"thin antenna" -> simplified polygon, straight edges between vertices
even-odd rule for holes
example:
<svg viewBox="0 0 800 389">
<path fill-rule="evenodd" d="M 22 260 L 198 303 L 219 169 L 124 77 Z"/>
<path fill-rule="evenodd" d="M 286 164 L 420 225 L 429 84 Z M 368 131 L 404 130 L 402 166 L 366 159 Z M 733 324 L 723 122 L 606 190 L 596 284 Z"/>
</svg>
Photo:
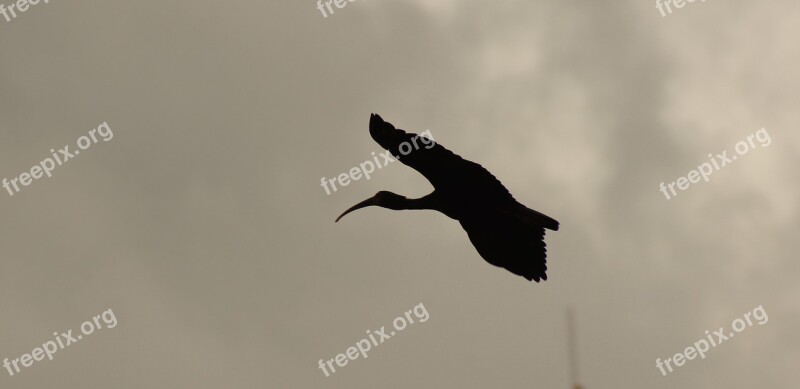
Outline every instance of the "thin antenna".
<svg viewBox="0 0 800 389">
<path fill-rule="evenodd" d="M 571 308 L 567 308 L 567 314 L 569 358 L 569 367 L 570 379 L 574 389 L 584 389 L 579 383 L 579 375 L 577 353 L 577 344 L 574 320 L 574 316 Z"/>
</svg>

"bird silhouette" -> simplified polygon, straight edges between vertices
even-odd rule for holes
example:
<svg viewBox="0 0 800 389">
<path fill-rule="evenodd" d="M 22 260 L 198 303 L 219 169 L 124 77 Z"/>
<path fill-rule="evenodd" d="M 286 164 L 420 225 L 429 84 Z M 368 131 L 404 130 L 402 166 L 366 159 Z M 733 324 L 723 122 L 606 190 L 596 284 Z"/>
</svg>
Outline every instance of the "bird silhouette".
<svg viewBox="0 0 800 389">
<path fill-rule="evenodd" d="M 498 179 L 480 165 L 462 158 L 432 140 L 424 147 L 410 147 L 422 141 L 417 134 L 408 133 L 383 120 L 378 114 L 371 114 L 369 128 L 371 137 L 398 160 L 422 174 L 434 187 L 434 192 L 417 199 L 412 199 L 387 191 L 382 191 L 348 209 L 337 218 L 336 222 L 349 213 L 365 207 L 376 206 L 394 210 L 436 210 L 455 220 L 459 221 L 478 253 L 490 264 L 503 268 L 530 281 L 547 280 L 546 249 L 544 241 L 545 229 L 558 230 L 559 222 L 548 216 L 519 204 Z"/>
</svg>

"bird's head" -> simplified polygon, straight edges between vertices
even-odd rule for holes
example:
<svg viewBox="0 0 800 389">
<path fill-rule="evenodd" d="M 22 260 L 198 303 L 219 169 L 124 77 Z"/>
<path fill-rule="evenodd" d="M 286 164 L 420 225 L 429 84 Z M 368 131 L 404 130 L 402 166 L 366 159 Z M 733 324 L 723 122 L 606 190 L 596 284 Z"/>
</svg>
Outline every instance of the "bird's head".
<svg viewBox="0 0 800 389">
<path fill-rule="evenodd" d="M 377 206 L 389 209 L 396 210 L 404 209 L 403 204 L 407 199 L 403 196 L 387 191 L 380 191 L 375 195 L 351 207 L 341 214 L 336 220 L 336 223 L 347 214 L 356 210 L 370 206 Z"/>
</svg>

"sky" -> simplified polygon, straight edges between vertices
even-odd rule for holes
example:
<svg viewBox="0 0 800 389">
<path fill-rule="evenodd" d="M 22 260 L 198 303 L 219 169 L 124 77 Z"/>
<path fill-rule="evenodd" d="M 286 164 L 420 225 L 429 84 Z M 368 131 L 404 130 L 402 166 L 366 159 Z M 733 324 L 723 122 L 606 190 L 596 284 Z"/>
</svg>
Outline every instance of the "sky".
<svg viewBox="0 0 800 389">
<path fill-rule="evenodd" d="M 795 265 L 800 227 L 798 200 L 800 47 L 796 43 L 800 5 L 791 1 L 695 1 L 662 16 L 652 1 L 353 1 L 325 16 L 313 1 L 176 1 L 154 4 L 119 1 L 53 1 L 33 5 L 8 22 L 0 15 L 0 178 L 28 184 L 0 191 L 0 304 L 0 361 L 20 359 L 69 334 L 83 337 L 28 366 L 0 368 L 0 388 L 175 388 L 371 388 L 375 387 L 570 388 L 566 310 L 574 312 L 579 381 L 585 389 L 642 388 L 797 387 L 800 352 L 800 266 Z M 383 189 L 418 198 L 433 189 L 415 170 L 395 162 L 328 195 L 319 182 L 347 172 L 382 151 L 367 132 L 371 112 L 410 132 L 430 131 L 436 142 L 490 170 L 521 202 L 560 221 L 561 229 L 547 232 L 548 280 L 537 284 L 485 263 L 457 222 L 433 211 L 401 212 L 370 208 L 333 223 L 340 212 Z M 755 317 L 741 332 L 664 375 L 658 364 L 722 329 Z M 398 316 L 415 322 L 341 367 L 334 359 L 381 329 L 393 330 Z M 686 188 L 679 179 L 724 154 L 738 157 Z M 48 159 L 62 158 L 64 145 L 75 154 L 43 176 Z M 336 371 L 326 375 L 318 362 L 332 360 Z M 659 188 L 674 183 L 675 195 Z M 735 152 L 750 137 L 746 153 Z"/>
</svg>

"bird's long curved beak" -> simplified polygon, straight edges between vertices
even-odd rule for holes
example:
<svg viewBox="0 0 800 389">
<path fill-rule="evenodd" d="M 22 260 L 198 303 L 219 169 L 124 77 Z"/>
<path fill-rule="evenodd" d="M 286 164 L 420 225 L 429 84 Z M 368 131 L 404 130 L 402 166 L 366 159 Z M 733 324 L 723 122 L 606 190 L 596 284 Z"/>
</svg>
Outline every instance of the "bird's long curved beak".
<svg viewBox="0 0 800 389">
<path fill-rule="evenodd" d="M 356 210 L 370 206 L 378 205 L 377 204 L 377 200 L 375 197 L 371 197 L 355 205 L 348 209 L 344 212 L 337 218 L 335 222 L 337 222 L 343 217 L 349 213 L 350 213 Z"/>
</svg>

